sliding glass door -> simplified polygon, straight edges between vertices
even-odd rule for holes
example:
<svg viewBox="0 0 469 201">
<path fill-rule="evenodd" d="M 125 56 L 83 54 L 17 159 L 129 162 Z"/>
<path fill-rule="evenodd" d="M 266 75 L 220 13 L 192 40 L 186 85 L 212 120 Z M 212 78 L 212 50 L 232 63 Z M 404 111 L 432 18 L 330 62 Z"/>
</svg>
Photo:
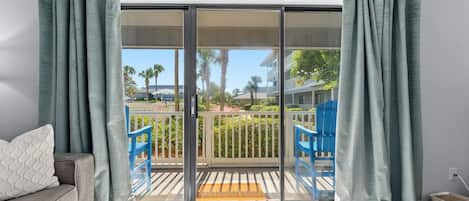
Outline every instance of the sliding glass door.
<svg viewBox="0 0 469 201">
<path fill-rule="evenodd" d="M 335 134 L 324 130 L 335 130 L 335 122 L 329 114 L 334 115 L 333 106 L 337 99 L 338 70 L 340 58 L 340 31 L 341 17 L 340 10 L 327 8 L 291 8 L 283 6 L 254 6 L 184 5 L 166 6 L 136 4 L 124 6 L 122 18 L 122 64 L 127 104 L 130 108 L 131 131 L 149 125 L 153 126 L 151 188 L 136 187 L 134 193 L 139 200 L 200 200 L 332 200 L 335 187 L 334 170 L 334 150 Z M 310 137 L 304 132 L 321 133 L 322 138 Z M 145 160 L 145 153 L 138 160 Z"/>
<path fill-rule="evenodd" d="M 149 200 L 184 200 L 183 174 L 184 126 L 184 71 L 184 10 L 149 10 L 124 10 L 122 16 L 122 41 L 123 45 L 122 56 L 122 64 L 125 88 L 125 100 L 130 112 L 130 131 L 147 126 L 153 126 L 152 137 L 152 154 L 151 187 L 147 188 L 146 184 L 139 185 L 139 178 L 132 179 L 134 192 L 138 199 Z M 147 158 L 145 154 L 138 158 L 137 163 Z M 142 137 L 138 142 L 145 141 Z"/>
<path fill-rule="evenodd" d="M 285 42 L 283 80 L 284 89 L 285 145 L 285 183 L 296 183 L 296 188 L 285 188 L 285 200 L 334 200 L 335 178 L 334 164 L 335 154 L 335 115 L 334 106 L 337 102 L 338 82 L 340 54 L 341 12 L 311 11 L 286 11 L 285 16 Z"/>
<path fill-rule="evenodd" d="M 279 88 L 274 78 L 278 71 L 280 19 L 280 10 L 231 9 L 197 9 L 197 94 L 199 98 L 198 105 L 199 114 L 197 132 L 197 168 L 197 201 L 214 200 L 280 200 L 279 145 Z"/>
</svg>

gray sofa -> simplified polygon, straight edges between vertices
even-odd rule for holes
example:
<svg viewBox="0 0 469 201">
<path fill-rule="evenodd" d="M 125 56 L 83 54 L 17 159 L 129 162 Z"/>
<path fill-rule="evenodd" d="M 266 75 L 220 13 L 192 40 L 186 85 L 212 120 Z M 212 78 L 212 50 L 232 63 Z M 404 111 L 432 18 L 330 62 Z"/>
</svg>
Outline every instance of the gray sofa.
<svg viewBox="0 0 469 201">
<path fill-rule="evenodd" d="M 12 201 L 94 201 L 94 161 L 92 155 L 86 154 L 69 153 L 67 154 L 55 154 L 55 174 L 59 179 L 60 185 L 57 187 L 47 189 L 11 200 Z"/>
</svg>

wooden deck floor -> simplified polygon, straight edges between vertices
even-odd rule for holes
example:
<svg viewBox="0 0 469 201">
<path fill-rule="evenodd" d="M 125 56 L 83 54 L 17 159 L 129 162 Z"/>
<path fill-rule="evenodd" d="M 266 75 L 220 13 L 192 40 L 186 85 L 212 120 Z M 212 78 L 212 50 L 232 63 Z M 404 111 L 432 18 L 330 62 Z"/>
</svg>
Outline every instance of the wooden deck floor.
<svg viewBox="0 0 469 201">
<path fill-rule="evenodd" d="M 202 168 L 198 170 L 197 179 L 199 185 L 212 186 L 222 185 L 230 188 L 234 188 L 241 183 L 246 184 L 256 184 L 261 187 L 259 189 L 265 196 L 266 200 L 279 200 L 280 194 L 280 177 L 278 168 Z M 137 198 L 142 201 L 183 201 L 183 174 L 182 169 L 158 169 L 153 171 L 152 178 L 152 190 L 143 197 Z M 295 178 L 295 174 L 293 169 L 287 169 L 285 172 L 285 194 L 286 200 L 297 200 L 301 201 L 312 200 L 308 191 Z M 317 185 L 319 189 L 332 190 L 331 178 L 318 178 Z M 221 187 L 217 188 L 212 187 L 212 191 L 222 191 Z M 248 200 L 241 197 L 233 200 Z"/>
</svg>

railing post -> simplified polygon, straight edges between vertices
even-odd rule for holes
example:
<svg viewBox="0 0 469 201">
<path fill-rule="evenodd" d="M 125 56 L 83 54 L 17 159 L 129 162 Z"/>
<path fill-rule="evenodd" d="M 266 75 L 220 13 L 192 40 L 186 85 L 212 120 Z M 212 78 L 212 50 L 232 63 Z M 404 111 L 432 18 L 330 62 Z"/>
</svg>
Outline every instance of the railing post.
<svg viewBox="0 0 469 201">
<path fill-rule="evenodd" d="M 205 140 L 204 139 L 205 145 L 205 151 L 206 162 L 209 167 L 210 167 L 212 163 L 213 153 L 213 145 L 212 141 L 213 137 L 213 125 L 214 117 L 213 113 L 207 112 L 203 115 L 204 120 L 204 124 Z"/>
<path fill-rule="evenodd" d="M 288 167 L 293 165 L 294 155 L 294 150 L 293 134 L 294 136 L 293 130 L 294 122 L 293 120 L 293 116 L 292 112 L 285 112 L 285 128 L 284 126 L 285 132 L 285 166 Z"/>
<path fill-rule="evenodd" d="M 272 148 L 271 152 L 273 153 L 278 150 L 278 144 L 275 143 L 279 136 L 277 134 L 279 128 L 276 121 L 278 114 L 273 112 L 244 112 L 229 114 L 218 112 L 201 112 L 199 117 L 203 119 L 200 126 L 204 126 L 197 129 L 197 138 L 202 137 L 202 142 L 198 141 L 198 150 L 202 145 L 202 156 L 199 157 L 199 162 L 205 163 L 209 167 L 222 164 L 258 163 L 258 158 L 247 154 L 254 150 L 257 154 L 260 148 L 260 154 L 264 148 L 259 145 L 259 143 L 247 142 L 253 139 L 259 140 L 261 146 L 265 140 L 265 148 L 267 154 L 267 149 Z M 167 142 L 166 138 L 171 139 L 163 129 L 171 126 L 165 121 L 168 117 L 180 115 L 179 113 L 163 112 L 158 113 L 138 112 L 134 112 L 129 115 L 133 117 L 132 125 L 134 130 L 143 127 L 146 115 L 149 121 L 145 124 L 152 124 L 156 125 L 154 129 L 155 135 L 153 139 L 154 145 L 153 163 L 159 162 L 163 163 L 183 160 L 178 156 L 170 158 L 169 154 L 164 154 L 163 145 L 166 149 Z M 233 137 L 238 139 L 237 154 L 233 157 L 227 157 L 223 154 L 218 158 L 215 153 L 216 149 L 214 135 L 215 129 L 213 127 L 219 124 L 217 119 L 224 115 L 232 117 L 230 116 L 239 116 L 238 129 L 231 132 L 239 133 Z M 314 125 L 314 114 L 307 112 L 285 112 L 285 118 L 284 122 L 285 133 L 284 138 L 285 144 L 284 151 L 285 149 L 284 157 L 285 167 L 293 167 L 295 158 L 294 153 L 295 140 L 293 127 L 296 123 L 301 124 L 303 120 L 306 125 Z M 272 118 L 271 124 L 267 124 L 268 120 L 265 121 L 265 130 L 258 126 L 262 126 L 262 121 L 259 121 L 259 125 L 255 124 L 253 120 L 240 120 L 248 116 L 252 116 L 259 119 L 268 118 Z M 229 126 L 224 129 L 220 130 L 220 135 L 231 136 L 227 134 Z M 260 134 L 255 138 L 251 138 L 252 133 L 248 133 L 249 129 L 252 132 L 257 132 Z M 265 155 L 259 158 L 266 158 L 272 157 L 273 162 L 276 158 L 274 153 L 273 156 Z M 232 144 L 221 143 L 226 150 L 229 146 L 236 147 Z M 179 145 L 172 147 L 177 154 L 180 148 Z M 158 132 L 165 140 L 161 143 L 158 137 Z M 272 136 L 271 141 L 267 142 L 270 133 Z M 176 144 L 182 139 L 176 138 Z M 162 128 L 157 127 L 158 124 L 162 124 Z M 246 154 L 239 154 L 245 150 Z M 272 162 L 273 166 L 277 163 Z M 237 140 L 233 140 L 233 143 Z"/>
</svg>

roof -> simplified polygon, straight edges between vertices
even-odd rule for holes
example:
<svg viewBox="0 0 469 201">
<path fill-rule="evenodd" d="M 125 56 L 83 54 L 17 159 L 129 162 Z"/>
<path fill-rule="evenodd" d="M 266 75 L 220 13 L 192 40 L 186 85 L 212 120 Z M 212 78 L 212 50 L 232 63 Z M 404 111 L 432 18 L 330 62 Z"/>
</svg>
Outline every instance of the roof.
<svg viewBox="0 0 469 201">
<path fill-rule="evenodd" d="M 244 94 L 239 95 L 233 98 L 236 100 L 248 100 L 252 97 L 250 97 L 250 93 L 246 93 Z M 258 97 L 256 98 L 259 99 L 264 99 L 268 98 L 267 93 L 263 92 L 259 92 L 258 91 L 257 96 L 254 93 L 254 97 Z"/>
<path fill-rule="evenodd" d="M 157 92 L 152 92 L 153 95 L 174 95 L 175 93 L 176 92 L 172 89 L 161 89 L 159 90 L 155 91 Z"/>
<path fill-rule="evenodd" d="M 158 90 L 156 91 L 165 90 L 170 90 L 174 91 L 174 85 L 159 85 L 157 86 Z M 155 85 L 149 85 L 149 92 L 152 93 L 155 91 Z M 138 92 L 144 93 L 146 92 L 146 88 L 144 87 L 140 87 L 138 90 Z M 184 91 L 184 85 L 179 85 L 179 93 L 183 93 Z"/>
</svg>

